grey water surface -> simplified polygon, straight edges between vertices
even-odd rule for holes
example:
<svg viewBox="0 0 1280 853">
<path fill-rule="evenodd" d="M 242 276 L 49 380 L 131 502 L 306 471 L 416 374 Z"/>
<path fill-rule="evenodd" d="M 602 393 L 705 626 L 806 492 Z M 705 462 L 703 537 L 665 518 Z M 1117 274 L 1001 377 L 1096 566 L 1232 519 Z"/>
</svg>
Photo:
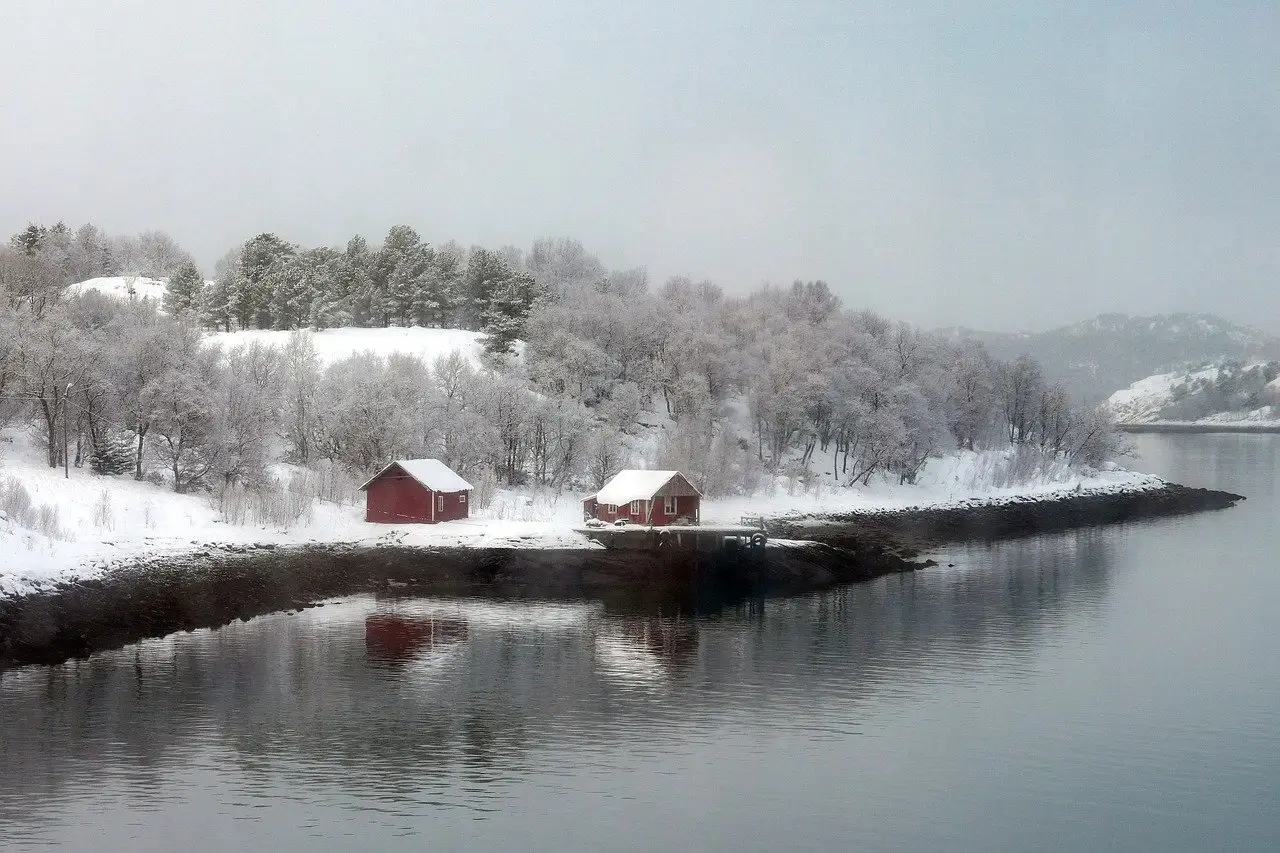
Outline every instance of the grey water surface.
<svg viewBox="0 0 1280 853">
<path fill-rule="evenodd" d="M 947 551 L 936 569 L 797 598 L 752 602 L 705 615 L 616 616 L 596 604 L 354 598 L 312 610 L 147 642 L 58 667 L 24 669 L 0 675 L 0 848 L 132 851 L 420 851 L 1264 850 L 1280 848 L 1280 534 L 1280 436 L 1142 435 L 1136 466 L 1184 483 L 1231 489 L 1250 499 L 1229 511 Z M 366 618 L 376 613 L 395 620 L 367 638 Z M 396 644 L 401 625 L 435 633 Z"/>
</svg>

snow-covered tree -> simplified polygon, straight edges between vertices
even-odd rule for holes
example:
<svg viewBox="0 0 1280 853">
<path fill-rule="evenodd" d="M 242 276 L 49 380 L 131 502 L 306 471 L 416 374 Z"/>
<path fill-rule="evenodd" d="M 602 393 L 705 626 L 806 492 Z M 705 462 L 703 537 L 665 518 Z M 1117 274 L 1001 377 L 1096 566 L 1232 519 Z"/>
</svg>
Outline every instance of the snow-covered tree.
<svg viewBox="0 0 1280 853">
<path fill-rule="evenodd" d="M 205 283 L 202 274 L 193 262 L 184 262 L 173 274 L 167 283 L 163 301 L 164 310 L 171 314 L 198 314 L 203 308 L 203 298 Z"/>
</svg>

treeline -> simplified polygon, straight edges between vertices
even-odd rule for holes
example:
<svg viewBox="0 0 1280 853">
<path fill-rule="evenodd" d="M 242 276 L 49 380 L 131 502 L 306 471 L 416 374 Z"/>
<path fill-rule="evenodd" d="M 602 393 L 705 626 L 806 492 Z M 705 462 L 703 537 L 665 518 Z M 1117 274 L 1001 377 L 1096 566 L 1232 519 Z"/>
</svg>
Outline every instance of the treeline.
<svg viewBox="0 0 1280 853">
<path fill-rule="evenodd" d="M 412 326 L 468 329 L 485 332 L 488 350 L 506 353 L 522 333 L 524 320 L 535 301 L 556 295 L 548 289 L 544 266 L 555 263 L 563 247 L 556 241 L 539 241 L 527 255 L 511 246 L 496 251 L 477 246 L 466 250 L 451 241 L 434 248 L 406 225 L 392 227 L 381 244 L 374 248 L 361 236 L 352 237 L 343 248 L 302 248 L 268 232 L 255 236 L 223 258 L 208 285 L 194 268 L 184 269 L 170 287 L 169 311 L 192 315 L 209 328 L 290 330 L 307 328 Z M 587 273 L 603 279 L 606 270 L 598 264 Z"/>
<path fill-rule="evenodd" d="M 400 456 L 434 456 L 476 480 L 564 487 L 595 486 L 620 467 L 638 463 L 683 469 L 710 495 L 748 492 L 782 474 L 805 483 L 869 484 L 877 475 L 913 482 L 929 459 L 950 448 L 1027 446 L 1072 462 L 1099 464 L 1115 451 L 1115 435 L 1103 414 L 1075 403 L 1061 386 L 1047 383 L 1033 358 L 997 362 L 975 342 L 953 343 L 868 312 L 847 311 L 821 280 L 731 297 L 709 282 L 676 277 L 652 292 L 642 271 L 611 271 L 574 240 L 540 240 L 528 251 L 426 246 L 410 228 L 396 227 L 376 250 L 356 238 L 343 250 L 297 248 L 272 235 L 256 236 L 225 258 L 210 286 L 180 250 L 170 253 L 166 311 L 146 301 L 117 301 L 91 293 L 67 299 L 64 289 L 72 275 L 63 246 L 90 246 L 87 240 L 16 235 L 0 254 L 0 422 L 29 422 L 46 443 L 49 464 L 90 465 L 96 472 L 160 478 L 178 491 L 260 487 L 276 461 L 339 469 L 357 478 Z M 282 350 L 255 344 L 223 351 L 206 343 L 203 332 L 217 328 L 322 328 L 329 325 L 441 325 L 482 330 L 493 353 L 524 340 L 523 358 L 489 358 L 483 366 L 457 355 L 429 364 L 413 357 L 359 354 L 324 368 L 307 333 L 299 331 Z"/>
</svg>

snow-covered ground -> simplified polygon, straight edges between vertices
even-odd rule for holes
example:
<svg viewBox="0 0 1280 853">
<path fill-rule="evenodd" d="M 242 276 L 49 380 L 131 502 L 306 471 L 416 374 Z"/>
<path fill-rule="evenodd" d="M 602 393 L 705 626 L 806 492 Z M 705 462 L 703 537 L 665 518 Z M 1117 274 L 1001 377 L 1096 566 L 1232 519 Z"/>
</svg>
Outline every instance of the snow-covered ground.
<svg viewBox="0 0 1280 853">
<path fill-rule="evenodd" d="M 394 353 L 421 357 L 429 365 L 437 358 L 456 351 L 478 365 L 483 348 L 483 334 L 467 330 L 412 327 L 391 327 L 387 328 L 340 328 L 309 332 L 321 364 L 327 366 L 362 351 L 370 351 L 383 358 Z M 227 349 L 255 342 L 277 348 L 285 348 L 292 333 L 288 331 L 259 330 L 212 333 L 207 339 Z"/>
<path fill-rule="evenodd" d="M 1157 374 L 1135 382 L 1128 388 L 1114 392 L 1105 403 L 1118 422 L 1132 424 L 1177 423 L 1246 424 L 1280 419 L 1280 406 L 1268 405 L 1247 410 L 1218 412 L 1193 420 L 1162 418 L 1161 413 L 1173 405 L 1177 399 L 1176 388 L 1193 388 L 1199 382 L 1213 382 L 1221 375 L 1221 369 L 1217 366 L 1205 369 Z M 1280 378 L 1267 385 L 1268 394 L 1280 400 Z M 1244 365 L 1246 370 L 1262 367 L 1262 362 Z"/>
<path fill-rule="evenodd" d="M 802 487 L 779 484 L 769 493 L 703 502 L 703 523 L 738 523 L 743 517 L 835 515 L 856 512 L 888 512 L 919 508 L 939 508 L 1017 500 L 1152 489 L 1166 484 L 1161 478 L 1109 465 L 1107 469 L 1082 471 L 1029 453 L 1019 454 L 1011 448 L 1005 450 L 963 451 L 929 462 L 915 484 L 900 485 L 894 480 L 874 480 L 869 487 L 850 488 L 834 485 L 832 477 L 823 475 L 822 484 L 805 491 Z"/>
<path fill-rule="evenodd" d="M 157 304 L 161 302 L 166 291 L 166 283 L 160 280 L 138 276 L 115 276 L 94 278 L 71 285 L 66 290 L 67 296 L 76 296 L 91 291 L 96 291 L 104 295 L 125 299 L 133 298 L 154 300 Z"/>
<path fill-rule="evenodd" d="M 225 523 L 207 495 L 181 495 L 128 476 L 96 477 L 86 469 L 71 469 L 69 479 L 45 464 L 40 448 L 23 432 L 8 432 L 0 443 L 0 507 L 7 488 L 18 482 L 29 495 L 33 506 L 57 507 L 56 531 L 47 513 L 43 533 L 38 523 L 18 524 L 15 517 L 0 518 L 0 595 L 26 593 L 71 579 L 95 576 L 113 567 L 148 558 L 187 554 L 221 546 L 322 544 L 551 548 L 598 548 L 574 530 L 582 522 L 580 494 L 530 495 L 501 490 L 492 503 L 469 520 L 430 525 L 383 525 L 364 522 L 362 501 L 341 506 L 317 501 L 293 526 Z M 780 484 L 768 494 L 704 502 L 704 523 L 737 523 L 745 515 L 819 514 L 900 509 L 913 506 L 950 505 L 974 500 L 997 501 L 1024 496 L 1048 497 L 1072 492 L 1151 488 L 1161 482 L 1156 478 L 1115 469 L 1083 476 L 1057 463 L 1045 467 L 1034 459 L 1000 451 L 960 454 L 931 462 L 915 486 L 873 481 L 871 487 L 812 486 L 809 491 Z"/>
</svg>

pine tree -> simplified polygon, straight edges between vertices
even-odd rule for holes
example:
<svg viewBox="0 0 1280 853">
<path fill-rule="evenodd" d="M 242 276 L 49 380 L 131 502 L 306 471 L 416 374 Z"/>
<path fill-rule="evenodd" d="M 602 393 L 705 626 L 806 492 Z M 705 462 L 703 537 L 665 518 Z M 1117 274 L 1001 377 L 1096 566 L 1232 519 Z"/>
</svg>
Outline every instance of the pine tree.
<svg viewBox="0 0 1280 853">
<path fill-rule="evenodd" d="M 271 328 L 275 323 L 275 313 L 278 308 L 273 299 L 273 288 L 286 280 L 280 276 L 283 267 L 296 255 L 297 247 L 272 233 L 262 233 L 247 241 L 240 253 L 238 289 L 232 292 L 232 301 L 237 319 L 243 328 Z"/>
<path fill-rule="evenodd" d="M 92 472 L 99 475 L 114 475 L 128 473 L 134 469 L 133 451 L 133 441 L 130 435 L 122 431 L 115 431 L 99 439 L 91 450 L 90 465 Z"/>
<path fill-rule="evenodd" d="M 490 303 L 511 272 L 496 254 L 478 246 L 473 247 L 469 255 L 463 283 L 460 310 L 461 325 L 466 329 L 479 330 L 484 326 L 486 313 L 491 310 Z"/>
<path fill-rule="evenodd" d="M 437 328 L 448 326 L 457 310 L 458 298 L 458 266 L 455 256 L 446 252 L 436 252 L 420 280 L 411 306 L 413 321 L 417 326 Z"/>
<path fill-rule="evenodd" d="M 167 284 L 163 300 L 163 306 L 166 312 L 174 316 L 195 313 L 202 311 L 205 283 L 202 275 L 194 263 L 188 262 L 181 265 Z"/>
<path fill-rule="evenodd" d="M 508 272 L 506 276 L 497 284 L 483 314 L 482 331 L 486 332 L 485 351 L 493 353 L 511 353 L 514 343 L 523 335 L 525 320 L 536 296 L 536 285 L 532 276 L 524 273 Z"/>
</svg>

